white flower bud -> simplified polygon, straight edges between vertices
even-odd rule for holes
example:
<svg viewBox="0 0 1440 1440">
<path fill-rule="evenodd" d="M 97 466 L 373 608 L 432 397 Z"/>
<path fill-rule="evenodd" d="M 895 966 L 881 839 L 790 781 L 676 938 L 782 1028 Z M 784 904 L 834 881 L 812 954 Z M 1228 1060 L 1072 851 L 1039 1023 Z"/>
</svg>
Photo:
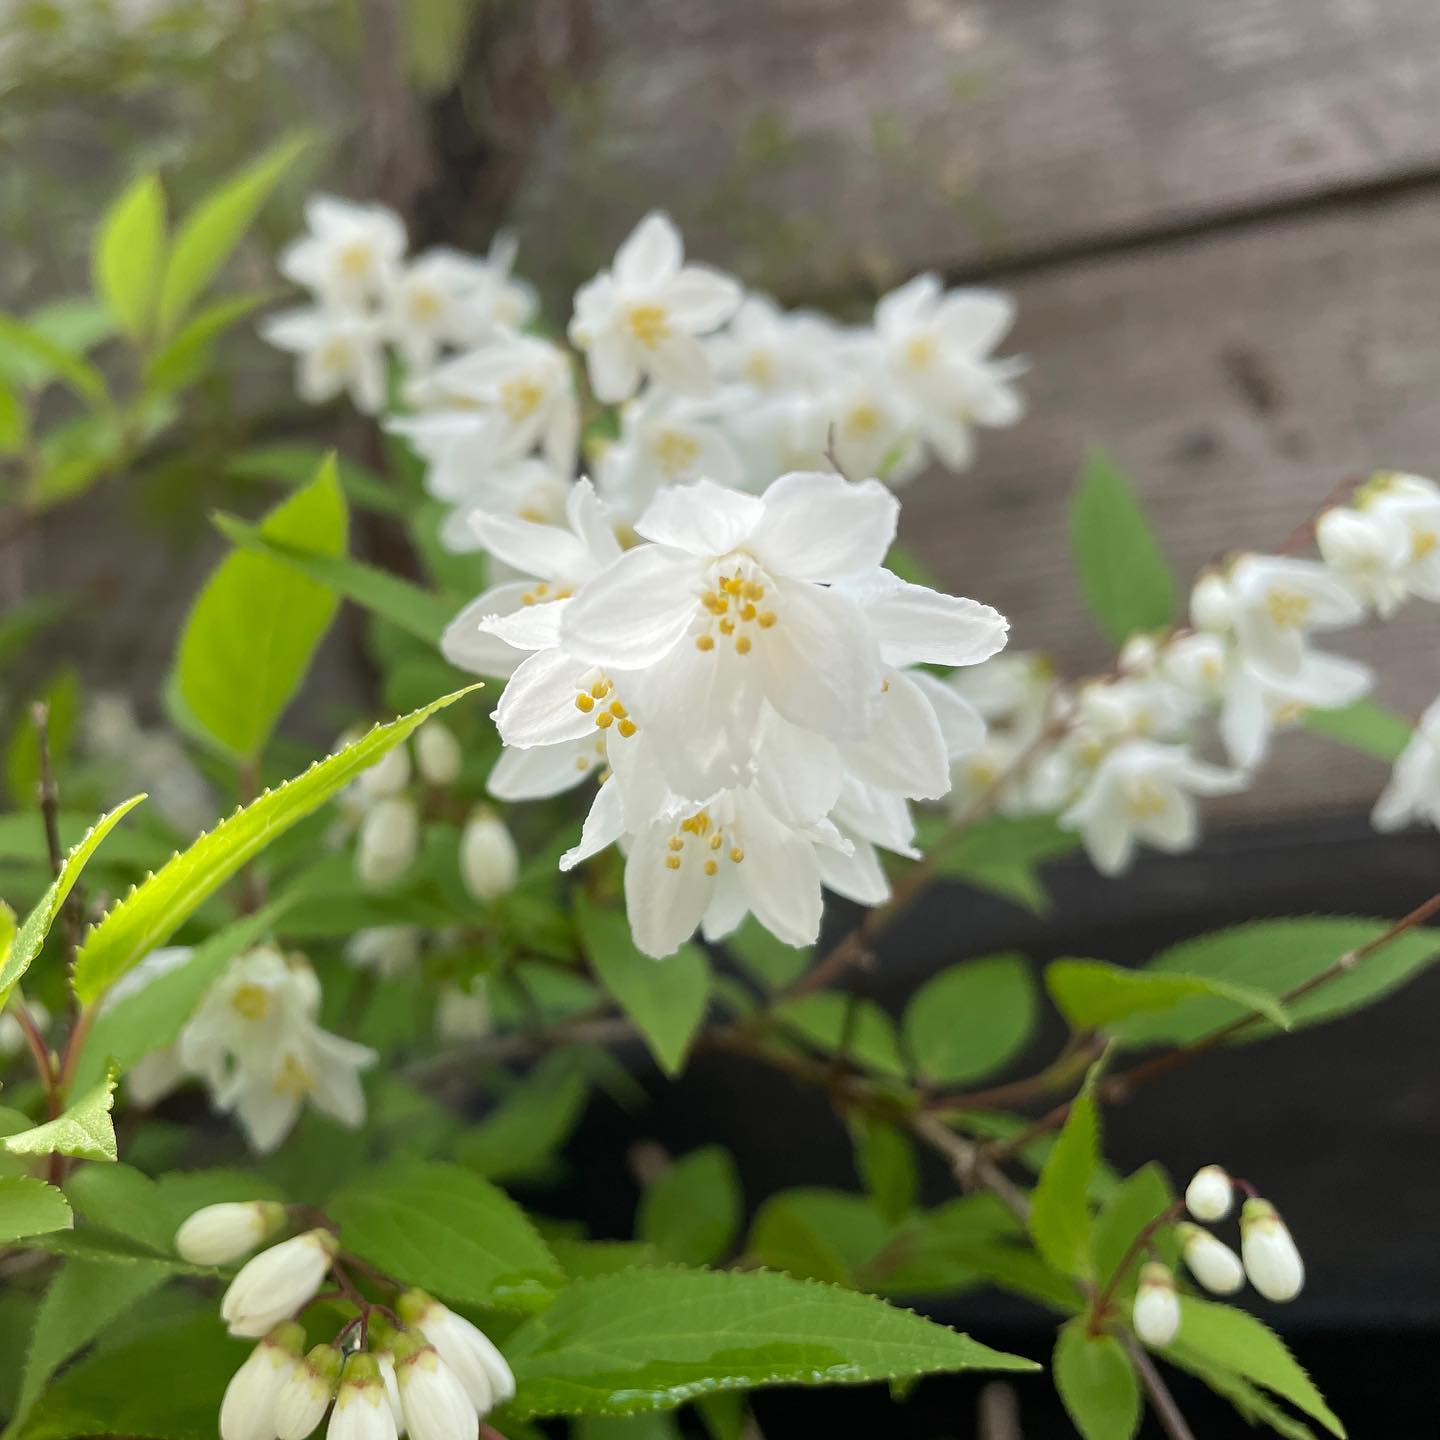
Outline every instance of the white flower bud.
<svg viewBox="0 0 1440 1440">
<path fill-rule="evenodd" d="M 514 1376 L 502 1353 L 478 1327 L 421 1291 L 411 1291 L 402 1295 L 398 1303 L 399 1312 L 406 1323 L 419 1331 L 461 1381 L 469 1397 L 482 1415 L 492 1408 L 505 1403 L 516 1393 Z"/>
<path fill-rule="evenodd" d="M 371 799 L 378 799 L 395 796 L 405 788 L 411 778 L 411 765 L 408 751 L 404 745 L 396 745 L 376 762 L 361 773 L 355 782 L 362 794 Z"/>
<path fill-rule="evenodd" d="M 463 751 L 453 732 L 440 721 L 430 720 L 420 727 L 414 738 L 417 766 L 422 778 L 431 785 L 446 786 L 453 784 L 460 774 L 463 761 Z"/>
<path fill-rule="evenodd" d="M 1202 1167 L 1191 1180 L 1185 1192 L 1186 1207 L 1197 1220 L 1212 1222 L 1224 1218 L 1230 1211 L 1233 1201 L 1233 1187 L 1229 1174 L 1221 1167 L 1213 1164 Z"/>
<path fill-rule="evenodd" d="M 288 1321 L 274 1327 L 254 1349 L 232 1377 L 225 1391 L 219 1414 L 219 1432 L 222 1440 L 275 1440 L 274 1420 L 277 1397 L 299 1366 L 304 1343 L 304 1333 L 299 1325 Z"/>
<path fill-rule="evenodd" d="M 396 1375 L 394 1357 L 388 1350 L 377 1350 L 376 1357 L 385 1390 L 386 1397 L 398 1434 L 405 1435 L 405 1421 L 399 1393 Z"/>
<path fill-rule="evenodd" d="M 343 1362 L 341 1352 L 334 1345 L 320 1344 L 312 1349 L 281 1388 L 274 1409 L 274 1432 L 278 1440 L 304 1440 L 318 1427 L 335 1393 Z"/>
<path fill-rule="evenodd" d="M 1303 1262 L 1287 1228 L 1272 1205 L 1264 1200 L 1252 1198 L 1245 1202 L 1240 1217 L 1241 1247 L 1245 1270 L 1256 1290 L 1268 1300 L 1284 1302 L 1294 1299 L 1303 1287 L 1304 1277 Z"/>
<path fill-rule="evenodd" d="M 1159 657 L 1160 647 L 1154 635 L 1146 632 L 1136 632 L 1125 641 L 1118 656 L 1119 669 L 1127 673 L 1145 675 L 1153 671 Z"/>
<path fill-rule="evenodd" d="M 210 1204 L 191 1214 L 178 1229 L 174 1243 L 177 1254 L 194 1264 L 222 1265 L 246 1255 L 278 1231 L 285 1219 L 285 1207 L 273 1201 Z"/>
<path fill-rule="evenodd" d="M 518 877 L 519 855 L 513 840 L 504 824 L 493 811 L 483 807 L 473 813 L 462 833 L 460 848 L 460 866 L 463 880 L 470 894 L 481 903 L 492 902 L 512 889 Z"/>
<path fill-rule="evenodd" d="M 1218 571 L 1210 570 L 1199 576 L 1191 593 L 1190 604 L 1191 621 L 1196 629 L 1223 633 L 1232 627 L 1234 615 L 1234 602 L 1229 583 Z"/>
<path fill-rule="evenodd" d="M 414 862 L 419 849 L 420 827 L 418 811 L 412 801 L 404 797 L 388 797 L 380 800 L 368 810 L 360 827 L 356 855 L 356 872 L 361 884 L 368 889 L 376 890 L 388 888 L 401 878 Z"/>
<path fill-rule="evenodd" d="M 351 1355 L 346 1361 L 327 1431 L 327 1440 L 397 1440 L 397 1425 L 386 1396 L 385 1387 L 377 1358 L 365 1351 Z"/>
<path fill-rule="evenodd" d="M 1176 1227 L 1181 1243 L 1184 1262 L 1198 1282 L 1213 1294 L 1230 1295 L 1240 1290 L 1244 1282 L 1244 1270 L 1239 1256 L 1229 1247 L 1209 1232 L 1197 1226 L 1183 1223 Z"/>
<path fill-rule="evenodd" d="M 1132 1313 L 1133 1329 L 1140 1340 L 1149 1347 L 1163 1348 L 1172 1342 L 1180 1328 L 1181 1314 L 1173 1277 L 1163 1264 L 1151 1262 L 1143 1267 Z"/>
<path fill-rule="evenodd" d="M 400 1336 L 395 1353 L 395 1371 L 404 1419 L 411 1440 L 475 1440 L 478 1434 L 479 1418 L 476 1407 L 459 1378 L 442 1360 L 433 1346 L 418 1344 L 407 1336 Z"/>
<path fill-rule="evenodd" d="M 317 1229 L 289 1239 L 256 1255 L 240 1270 L 222 1297 L 220 1314 L 233 1336 L 259 1337 L 306 1305 L 318 1291 L 338 1248 L 335 1238 L 328 1231 Z"/>
<path fill-rule="evenodd" d="M 476 977 L 468 990 L 456 985 L 444 985 L 438 994 L 435 1018 L 436 1032 L 446 1042 L 456 1042 L 483 1038 L 491 1033 L 494 1024 L 489 1000 L 483 979 Z"/>
<path fill-rule="evenodd" d="M 397 924 L 371 927 L 354 932 L 345 945 L 345 957 L 357 968 L 371 970 L 383 978 L 395 978 L 414 970 L 419 961 L 422 945 L 422 933 L 420 927 L 414 925 Z"/>
</svg>

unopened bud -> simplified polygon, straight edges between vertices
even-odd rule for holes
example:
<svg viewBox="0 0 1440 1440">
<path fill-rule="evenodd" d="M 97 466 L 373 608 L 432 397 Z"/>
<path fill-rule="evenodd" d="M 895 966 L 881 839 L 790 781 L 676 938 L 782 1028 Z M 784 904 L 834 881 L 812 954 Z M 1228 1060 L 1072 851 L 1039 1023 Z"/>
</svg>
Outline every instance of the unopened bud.
<svg viewBox="0 0 1440 1440">
<path fill-rule="evenodd" d="M 304 1440 L 318 1427 L 336 1391 L 343 1363 L 341 1352 L 334 1345 L 323 1344 L 313 1347 L 280 1390 L 274 1407 L 274 1433 L 278 1440 Z"/>
<path fill-rule="evenodd" d="M 355 783 L 363 794 L 372 799 L 394 796 L 404 789 L 409 782 L 411 774 L 411 765 L 407 750 L 403 744 L 394 747 L 377 761 L 362 772 Z"/>
<path fill-rule="evenodd" d="M 460 868 L 466 888 L 478 902 L 489 903 L 512 890 L 518 877 L 519 855 L 510 833 L 498 816 L 486 807 L 475 810 L 463 830 L 460 847 Z"/>
<path fill-rule="evenodd" d="M 293 1237 L 259 1253 L 242 1267 L 222 1297 L 220 1312 L 232 1335 L 255 1337 L 264 1335 L 281 1321 L 290 1318 L 316 1295 L 337 1250 L 337 1240 L 327 1231 L 318 1229 Z"/>
<path fill-rule="evenodd" d="M 376 890 L 388 888 L 401 878 L 413 863 L 418 852 L 420 836 L 419 816 L 413 801 L 398 796 L 381 799 L 367 811 L 359 832 L 356 855 L 356 872 L 361 884 L 368 889 Z"/>
<path fill-rule="evenodd" d="M 1234 603 L 1228 580 L 1212 569 L 1203 573 L 1196 581 L 1190 597 L 1190 614 L 1192 623 L 1196 629 L 1222 633 L 1230 629 L 1233 623 Z"/>
<path fill-rule="evenodd" d="M 211 1204 L 191 1214 L 178 1229 L 174 1241 L 177 1254 L 192 1263 L 206 1265 L 222 1265 L 246 1255 L 278 1231 L 285 1221 L 285 1208 L 278 1203 L 265 1201 Z"/>
<path fill-rule="evenodd" d="M 397 1440 L 397 1425 L 386 1396 L 385 1387 L 377 1357 L 367 1352 L 357 1352 L 346 1359 L 327 1432 L 327 1440 Z"/>
<path fill-rule="evenodd" d="M 502 1353 L 477 1326 L 419 1290 L 403 1293 L 398 1303 L 399 1313 L 406 1323 L 418 1330 L 459 1378 L 472 1402 L 482 1415 L 512 1398 L 516 1392 L 514 1376 Z"/>
<path fill-rule="evenodd" d="M 1244 1270 L 1240 1259 L 1231 1248 L 1206 1230 L 1187 1223 L 1182 1223 L 1175 1228 L 1181 1242 L 1183 1258 L 1187 1267 L 1198 1282 L 1212 1293 L 1223 1295 L 1235 1294 L 1244 1284 Z"/>
<path fill-rule="evenodd" d="M 437 1000 L 435 1022 L 437 1034 L 448 1043 L 484 1038 L 492 1032 L 493 1018 L 484 980 L 477 977 L 468 989 L 455 985 L 441 986 Z"/>
<path fill-rule="evenodd" d="M 478 1411 L 460 1380 L 430 1344 L 420 1344 L 407 1335 L 399 1337 L 394 1349 L 396 1378 L 405 1425 L 411 1440 L 476 1440 L 479 1424 Z"/>
<path fill-rule="evenodd" d="M 1180 1328 L 1181 1314 L 1173 1277 L 1167 1267 L 1152 1261 L 1142 1268 L 1132 1314 L 1133 1329 L 1140 1340 L 1150 1347 L 1163 1348 L 1173 1341 Z"/>
<path fill-rule="evenodd" d="M 1286 1226 L 1271 1203 L 1253 1197 L 1245 1202 L 1240 1216 L 1241 1248 L 1245 1270 L 1256 1290 L 1267 1299 L 1277 1302 L 1290 1301 L 1298 1295 L 1304 1284 L 1303 1261 Z"/>
<path fill-rule="evenodd" d="M 1229 1175 L 1221 1166 L 1211 1164 L 1198 1170 L 1187 1187 L 1185 1194 L 1186 1207 L 1195 1219 L 1210 1222 L 1220 1220 L 1228 1214 L 1233 1203 L 1233 1184 Z"/>
<path fill-rule="evenodd" d="M 463 751 L 453 732 L 439 720 L 430 720 L 420 727 L 414 738 L 417 767 L 422 778 L 431 785 L 446 786 L 453 784 L 460 774 L 463 761 Z"/>
<path fill-rule="evenodd" d="M 237 1370 L 226 1387 L 219 1414 L 220 1440 L 274 1440 L 273 1422 L 277 1397 L 299 1366 L 304 1343 L 304 1332 L 298 1324 L 287 1321 L 270 1330 Z"/>
</svg>

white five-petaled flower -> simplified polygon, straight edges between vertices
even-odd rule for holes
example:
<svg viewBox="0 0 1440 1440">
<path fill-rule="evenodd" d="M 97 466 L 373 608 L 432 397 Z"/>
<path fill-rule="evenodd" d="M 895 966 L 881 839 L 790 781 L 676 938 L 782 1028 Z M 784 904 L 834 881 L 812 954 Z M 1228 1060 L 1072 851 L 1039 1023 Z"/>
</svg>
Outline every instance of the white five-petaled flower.
<svg viewBox="0 0 1440 1440">
<path fill-rule="evenodd" d="M 327 1430 L 327 1440 L 397 1440 L 397 1423 L 389 1401 L 385 1382 L 376 1356 L 367 1352 L 357 1352 L 350 1355 L 345 1363 Z"/>
<path fill-rule="evenodd" d="M 315 307 L 285 311 L 264 319 L 259 328 L 265 341 L 297 356 L 297 388 L 302 399 L 311 404 L 322 404 L 346 392 L 358 409 L 367 414 L 377 414 L 385 403 L 385 370 L 382 321 L 367 314 Z"/>
<path fill-rule="evenodd" d="M 684 264 L 682 237 L 668 217 L 656 211 L 645 217 L 617 251 L 612 269 L 602 271 L 578 290 L 568 334 L 575 345 L 586 353 L 592 389 L 599 400 L 616 404 L 632 396 L 644 377 L 684 394 L 705 394 L 715 384 L 709 359 L 698 337 L 713 331 L 733 315 L 743 297 L 736 281 L 706 266 Z"/>
<path fill-rule="evenodd" d="M 1324 560 L 1360 601 L 1373 607 L 1382 618 L 1392 616 L 1408 593 L 1402 571 L 1412 552 L 1409 537 L 1403 525 L 1389 522 L 1377 511 L 1335 507 L 1323 512 L 1316 524 L 1316 544 Z"/>
<path fill-rule="evenodd" d="M 1308 635 L 1356 624 L 1363 616 L 1363 606 L 1342 582 L 1324 563 L 1282 556 L 1247 554 L 1236 559 L 1227 576 L 1234 635 L 1242 653 L 1262 677 L 1282 685 L 1297 678 L 1305 664 Z"/>
<path fill-rule="evenodd" d="M 1100 762 L 1082 796 L 1060 816 L 1060 827 L 1079 831 L 1092 862 L 1104 875 L 1113 876 L 1125 869 L 1132 860 L 1136 844 L 1142 840 L 1168 853 L 1177 853 L 1194 846 L 1199 830 L 1193 796 L 1232 794 L 1243 788 L 1245 777 L 1195 759 L 1187 747 L 1130 738 L 1109 752 Z"/>
<path fill-rule="evenodd" d="M 1252 1197 L 1244 1203 L 1241 1213 L 1241 1249 L 1245 1271 L 1257 1291 L 1267 1299 L 1277 1302 L 1288 1302 L 1300 1293 L 1304 1282 L 1303 1262 L 1287 1227 L 1270 1202 Z"/>
<path fill-rule="evenodd" d="M 1414 733 L 1397 760 L 1390 779 L 1372 811 L 1372 824 L 1381 831 L 1394 831 L 1418 820 L 1440 829 L 1440 698 L 1430 704 L 1422 715 Z"/>
<path fill-rule="evenodd" d="M 292 1321 L 285 1321 L 258 1333 L 264 1336 L 228 1382 L 222 1401 L 219 1416 L 220 1440 L 275 1440 L 274 1416 L 277 1400 L 287 1383 L 299 1368 L 305 1338 L 303 1329 Z"/>
<path fill-rule="evenodd" d="M 285 277 L 313 291 L 328 307 L 357 308 L 384 299 L 393 284 L 408 241 L 400 217 L 380 204 L 359 204 L 324 195 L 314 195 L 304 206 L 308 232 L 285 248 L 277 263 Z"/>
<path fill-rule="evenodd" d="M 291 1318 L 316 1295 L 338 1249 L 334 1235 L 318 1228 L 293 1237 L 263 1251 L 246 1263 L 233 1279 L 222 1298 L 220 1313 L 232 1335 L 259 1338 L 283 1321 Z"/>
<path fill-rule="evenodd" d="M 489 278 L 483 261 L 442 247 L 417 256 L 396 273 L 386 295 L 385 331 L 407 364 L 420 372 L 429 368 L 444 347 L 462 345 L 475 339 L 477 308 L 474 297 L 486 287 Z"/>
</svg>

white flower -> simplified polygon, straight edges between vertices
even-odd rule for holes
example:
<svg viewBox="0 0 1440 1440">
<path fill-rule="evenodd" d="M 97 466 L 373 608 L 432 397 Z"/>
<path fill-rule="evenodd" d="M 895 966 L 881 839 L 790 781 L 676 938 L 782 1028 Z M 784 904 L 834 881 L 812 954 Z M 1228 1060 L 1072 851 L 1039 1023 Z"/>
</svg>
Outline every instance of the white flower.
<svg viewBox="0 0 1440 1440">
<path fill-rule="evenodd" d="M 518 879 L 520 859 L 515 843 L 504 823 L 494 811 L 482 806 L 473 813 L 462 831 L 460 843 L 460 866 L 462 878 L 470 895 L 483 904 L 489 904 L 510 891 Z"/>
<path fill-rule="evenodd" d="M 1241 1247 L 1245 1271 L 1257 1291 L 1268 1300 L 1284 1302 L 1294 1299 L 1303 1287 L 1305 1267 L 1287 1227 L 1269 1202 L 1256 1198 L 1246 1200 L 1241 1212 Z"/>
<path fill-rule="evenodd" d="M 441 787 L 452 785 L 459 777 L 463 763 L 463 751 L 453 731 L 441 721 L 431 719 L 421 726 L 414 736 L 414 743 L 417 768 L 422 779 L 428 784 Z"/>
<path fill-rule="evenodd" d="M 221 1440 L 275 1440 L 276 1402 L 286 1384 L 299 1368 L 304 1342 L 304 1330 L 297 1324 L 288 1321 L 259 1332 L 231 1332 L 247 1334 L 261 1333 L 265 1335 L 228 1382 L 218 1415 Z"/>
<path fill-rule="evenodd" d="M 1230 584 L 1226 577 L 1216 570 L 1204 570 L 1197 578 L 1192 589 L 1189 606 L 1191 622 L 1197 630 L 1223 635 L 1229 634 L 1234 624 L 1236 601 Z"/>
<path fill-rule="evenodd" d="M 1239 1291 L 1244 1284 L 1245 1274 L 1240 1257 L 1229 1247 L 1209 1232 L 1197 1226 L 1182 1223 L 1176 1229 L 1181 1242 L 1183 1258 L 1188 1269 L 1206 1289 L 1215 1294 L 1230 1295 Z"/>
<path fill-rule="evenodd" d="M 1397 760 L 1390 779 L 1372 811 L 1371 821 L 1376 829 L 1389 832 L 1419 820 L 1440 829 L 1440 698 L 1430 704 L 1422 715 L 1411 738 Z"/>
<path fill-rule="evenodd" d="M 1236 559 L 1229 574 L 1235 637 L 1245 658 L 1266 677 L 1282 685 L 1299 674 L 1305 661 L 1307 636 L 1314 632 L 1332 630 L 1356 623 L 1364 616 L 1360 602 L 1323 563 L 1280 556 L 1249 554 Z"/>
<path fill-rule="evenodd" d="M 397 1425 L 388 1398 L 377 1357 L 366 1352 L 357 1352 L 347 1357 L 327 1431 L 327 1440 L 397 1440 Z"/>
<path fill-rule="evenodd" d="M 345 957 L 358 969 L 371 970 L 382 978 L 389 979 L 411 973 L 419 963 L 423 934 L 417 925 L 396 924 L 367 928 L 354 932 L 345 944 Z"/>
<path fill-rule="evenodd" d="M 667 216 L 655 211 L 643 219 L 617 252 L 612 270 L 602 271 L 578 290 L 569 333 L 572 342 L 587 355 L 591 386 L 599 401 L 617 404 L 633 395 L 643 376 L 683 394 L 705 394 L 714 384 L 708 356 L 697 338 L 721 326 L 738 308 L 742 293 L 735 281 L 707 267 L 683 264 L 683 245 L 679 233 Z"/>
<path fill-rule="evenodd" d="M 378 800 L 366 813 L 359 830 L 355 859 L 356 876 L 366 889 L 383 890 L 395 885 L 411 867 L 419 851 L 420 839 L 419 813 L 414 801 L 404 796 L 390 796 Z"/>
<path fill-rule="evenodd" d="M 223 1265 L 250 1252 L 278 1230 L 285 1220 L 285 1207 L 273 1201 L 216 1203 L 192 1213 L 177 1230 L 174 1243 L 178 1255 L 194 1264 Z"/>
<path fill-rule="evenodd" d="M 305 1440 L 319 1425 L 335 1394 L 343 1362 L 341 1352 L 334 1345 L 320 1344 L 311 1349 L 280 1390 L 274 1408 L 274 1433 L 278 1440 Z"/>
<path fill-rule="evenodd" d="M 285 311 L 261 321 L 260 334 L 268 343 L 298 356 L 297 389 L 302 399 L 311 404 L 322 404 L 346 391 L 357 408 L 366 414 L 377 414 L 385 404 L 385 371 L 380 322 L 373 317 L 318 308 Z"/>
<path fill-rule="evenodd" d="M 386 331 L 407 364 L 421 371 L 431 366 L 442 347 L 460 345 L 475 339 L 476 319 L 471 297 L 487 285 L 488 277 L 483 263 L 450 249 L 431 250 L 410 261 L 394 279 L 387 296 Z"/>
<path fill-rule="evenodd" d="M 1164 1348 L 1174 1340 L 1180 1328 L 1181 1314 L 1173 1277 L 1165 1265 L 1149 1261 L 1142 1268 L 1132 1314 L 1132 1323 L 1136 1336 L 1146 1345 L 1153 1348 Z"/>
<path fill-rule="evenodd" d="M 1233 1184 L 1229 1175 L 1222 1167 L 1212 1164 L 1200 1168 L 1192 1178 L 1185 1192 L 1186 1207 L 1197 1220 L 1211 1222 L 1223 1219 L 1229 1212 L 1233 1203 Z"/>
<path fill-rule="evenodd" d="M 437 1035 L 446 1042 L 458 1042 L 483 1038 L 492 1032 L 493 1026 L 491 1008 L 483 979 L 478 978 L 472 981 L 469 990 L 453 985 L 442 986 L 437 997 L 435 1023 Z"/>
<path fill-rule="evenodd" d="M 1407 592 L 1433 602 L 1440 601 L 1440 486 L 1419 476 L 1388 473 L 1374 477 L 1361 494 L 1359 504 L 1363 512 L 1400 533 L 1405 540 L 1399 577 Z"/>
<path fill-rule="evenodd" d="M 232 1336 L 257 1337 L 265 1335 L 280 1322 L 292 1317 L 316 1295 L 338 1248 L 334 1235 L 325 1230 L 316 1229 L 288 1239 L 254 1256 L 235 1276 L 222 1298 L 220 1313 Z"/>
<path fill-rule="evenodd" d="M 813 312 L 785 312 L 767 295 L 747 293 L 726 328 L 705 343 L 716 374 L 723 382 L 735 382 L 761 394 L 790 392 L 811 389 L 823 383 L 835 369 L 839 337 L 833 320 Z"/>
<path fill-rule="evenodd" d="M 478 1435 L 479 1417 L 477 1406 L 460 1380 L 430 1344 L 417 1344 L 407 1336 L 400 1336 L 395 1351 L 395 1373 L 403 1416 L 411 1440 L 472 1440 Z"/>
<path fill-rule="evenodd" d="M 1410 537 L 1402 523 L 1387 520 L 1378 508 L 1365 511 L 1336 506 L 1322 514 L 1316 524 L 1316 542 L 1323 558 L 1361 602 L 1372 606 L 1383 618 L 1394 614 L 1408 592 L 1401 570 L 1411 555 Z"/>
<path fill-rule="evenodd" d="M 408 240 L 398 214 L 378 204 L 357 204 L 318 194 L 307 201 L 304 212 L 310 232 L 290 244 L 279 256 L 278 267 L 287 278 L 315 292 L 328 306 L 357 307 L 382 298 L 393 283 Z"/>
<path fill-rule="evenodd" d="M 1024 368 L 1015 361 L 992 361 L 990 352 L 1012 325 L 1014 302 L 997 292 L 978 290 L 945 292 L 939 277 L 926 273 L 880 299 L 875 310 L 875 327 L 893 381 L 912 399 L 920 431 L 949 469 L 966 468 L 973 456 L 972 427 L 1012 425 L 1023 413 L 1023 402 L 1011 383 Z"/>
<path fill-rule="evenodd" d="M 419 1330 L 461 1382 L 475 1407 L 483 1414 L 511 1399 L 515 1392 L 514 1376 L 502 1353 L 486 1335 L 469 1321 L 422 1292 L 412 1291 L 400 1297 L 399 1312 L 406 1323 Z"/>
<path fill-rule="evenodd" d="M 390 1351 L 382 1349 L 375 1352 L 376 1358 L 386 1397 L 386 1401 L 399 1436 L 405 1436 L 405 1420 L 396 1377 L 394 1356 Z"/>
<path fill-rule="evenodd" d="M 1193 847 L 1199 833 L 1193 795 L 1233 794 L 1244 787 L 1244 777 L 1195 759 L 1186 747 L 1134 739 L 1125 741 L 1103 757 L 1081 798 L 1060 816 L 1061 828 L 1079 831 L 1093 863 L 1104 875 L 1115 876 L 1130 864 L 1137 841 L 1144 841 L 1171 854 Z"/>
</svg>

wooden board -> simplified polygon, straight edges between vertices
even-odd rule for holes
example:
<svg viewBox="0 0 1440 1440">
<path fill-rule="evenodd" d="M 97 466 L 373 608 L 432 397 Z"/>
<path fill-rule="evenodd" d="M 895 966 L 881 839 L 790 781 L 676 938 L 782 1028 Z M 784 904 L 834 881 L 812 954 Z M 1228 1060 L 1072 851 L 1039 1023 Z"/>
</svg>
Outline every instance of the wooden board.
<svg viewBox="0 0 1440 1440">
<path fill-rule="evenodd" d="M 1440 7 L 1431 0 L 595 0 L 597 66 L 591 81 L 559 88 L 560 110 L 513 214 L 534 267 L 563 293 L 599 263 L 644 209 L 663 205 L 684 225 L 696 254 L 735 268 L 750 281 L 808 295 L 932 266 L 953 270 L 1020 256 L 1045 256 L 1437 170 L 1440 153 L 1433 98 L 1440 83 Z"/>
</svg>

